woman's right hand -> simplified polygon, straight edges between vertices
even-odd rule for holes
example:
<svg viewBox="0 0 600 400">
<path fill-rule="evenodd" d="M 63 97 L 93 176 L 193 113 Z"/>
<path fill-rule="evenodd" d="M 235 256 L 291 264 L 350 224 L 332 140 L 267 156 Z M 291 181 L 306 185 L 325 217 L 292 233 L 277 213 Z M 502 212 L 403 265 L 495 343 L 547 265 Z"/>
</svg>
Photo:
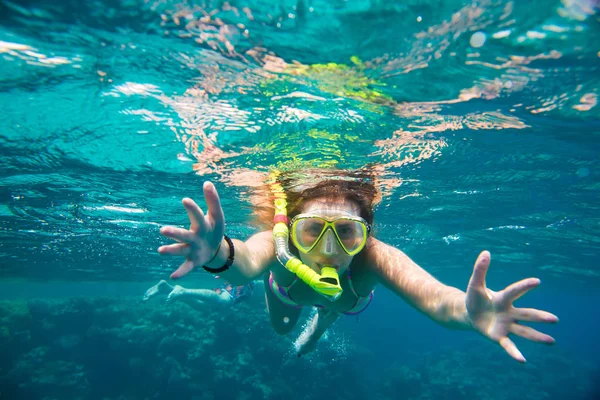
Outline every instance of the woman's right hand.
<svg viewBox="0 0 600 400">
<path fill-rule="evenodd" d="M 225 219 L 216 188 L 212 183 L 207 181 L 202 185 L 208 209 L 206 216 L 191 198 L 184 198 L 182 202 L 187 212 L 191 224 L 189 230 L 170 226 L 160 228 L 161 234 L 179 242 L 174 244 L 158 247 L 158 253 L 180 256 L 184 256 L 186 260 L 176 271 L 171 274 L 172 279 L 180 278 L 189 272 L 195 267 L 204 265 L 213 259 L 217 252 L 225 231 Z"/>
</svg>

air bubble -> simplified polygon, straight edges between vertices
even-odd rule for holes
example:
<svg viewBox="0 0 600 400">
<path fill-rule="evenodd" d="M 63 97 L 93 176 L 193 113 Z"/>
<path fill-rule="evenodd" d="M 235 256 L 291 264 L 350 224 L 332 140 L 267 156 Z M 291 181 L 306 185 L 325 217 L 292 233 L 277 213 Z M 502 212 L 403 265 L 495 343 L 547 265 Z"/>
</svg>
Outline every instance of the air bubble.
<svg viewBox="0 0 600 400">
<path fill-rule="evenodd" d="M 474 48 L 478 48 L 483 46 L 486 40 L 486 36 L 485 33 L 481 32 L 476 32 L 471 36 L 470 41 L 470 45 Z"/>
</svg>

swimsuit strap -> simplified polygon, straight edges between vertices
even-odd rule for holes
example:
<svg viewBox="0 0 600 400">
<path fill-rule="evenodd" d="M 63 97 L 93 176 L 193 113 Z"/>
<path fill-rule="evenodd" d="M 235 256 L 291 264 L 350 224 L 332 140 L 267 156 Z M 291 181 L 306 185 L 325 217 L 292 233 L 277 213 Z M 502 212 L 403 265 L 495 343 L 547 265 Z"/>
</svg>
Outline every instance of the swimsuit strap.
<svg viewBox="0 0 600 400">
<path fill-rule="evenodd" d="M 277 298 L 283 303 L 289 306 L 296 308 L 300 308 L 303 307 L 299 305 L 293 301 L 289 295 L 289 291 L 293 285 L 297 282 L 299 278 L 295 277 L 294 281 L 289 285 L 287 287 L 280 285 L 275 281 L 273 277 L 273 273 L 271 271 L 269 278 L 269 286 L 272 292 L 275 296 Z"/>
<path fill-rule="evenodd" d="M 350 289 L 357 299 L 360 299 L 360 297 L 356 292 L 352 282 L 352 278 L 351 269 L 349 266 L 347 269 L 347 279 Z"/>
<path fill-rule="evenodd" d="M 374 291 L 371 291 L 368 297 L 359 297 L 353 308 L 343 313 L 343 314 L 348 315 L 356 315 L 362 312 L 368 307 L 372 300 L 374 295 Z"/>
<path fill-rule="evenodd" d="M 275 296 L 278 299 L 283 303 L 291 307 L 297 308 L 301 308 L 302 306 L 293 301 L 289 295 L 289 291 L 300 278 L 295 277 L 294 281 L 290 285 L 286 286 L 279 285 L 274 279 L 271 271 L 269 278 L 269 286 L 272 292 Z M 366 309 L 370 303 L 373 297 L 373 291 L 367 296 L 362 297 L 357 294 L 353 286 L 351 276 L 350 267 L 347 270 L 348 281 L 351 291 L 357 299 L 353 307 L 349 310 L 343 313 L 347 315 L 355 315 L 360 313 Z M 321 305 L 314 305 L 318 308 L 324 307 Z"/>
<path fill-rule="evenodd" d="M 349 310 L 343 313 L 349 315 L 355 315 L 360 313 L 366 309 L 371 302 L 374 294 L 372 290 L 368 296 L 359 296 L 355 290 L 352 281 L 351 270 L 349 267 L 347 270 L 347 278 L 350 289 L 357 299 L 355 305 Z"/>
</svg>

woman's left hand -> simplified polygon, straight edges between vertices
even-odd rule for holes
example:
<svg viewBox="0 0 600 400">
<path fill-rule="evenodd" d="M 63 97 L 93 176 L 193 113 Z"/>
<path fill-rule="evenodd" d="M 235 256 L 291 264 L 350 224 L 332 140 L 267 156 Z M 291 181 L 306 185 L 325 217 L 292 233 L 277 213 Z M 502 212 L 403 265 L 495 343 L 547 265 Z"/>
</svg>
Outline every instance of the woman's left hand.
<svg viewBox="0 0 600 400">
<path fill-rule="evenodd" d="M 548 344 L 553 344 L 555 339 L 528 326 L 521 325 L 520 322 L 535 322 L 554 323 L 558 322 L 558 317 L 548 312 L 530 308 L 515 308 L 512 303 L 523 295 L 540 284 L 540 280 L 536 278 L 528 278 L 512 284 L 499 292 L 495 292 L 487 288 L 485 282 L 486 274 L 489 267 L 491 256 L 488 251 L 483 251 L 479 256 L 475 264 L 473 273 L 470 279 L 466 294 L 466 306 L 469 318 L 474 329 L 495 342 L 499 343 L 511 357 L 520 362 L 525 363 L 525 359 L 514 343 L 509 339 L 508 335 L 513 334 L 537 342 Z"/>
</svg>

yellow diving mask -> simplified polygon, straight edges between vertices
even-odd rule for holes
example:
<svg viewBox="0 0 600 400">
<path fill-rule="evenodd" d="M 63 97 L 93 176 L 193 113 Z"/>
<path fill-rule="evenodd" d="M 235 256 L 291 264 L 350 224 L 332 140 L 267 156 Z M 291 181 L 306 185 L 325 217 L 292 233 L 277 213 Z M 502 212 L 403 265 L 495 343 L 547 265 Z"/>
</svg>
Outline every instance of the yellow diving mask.
<svg viewBox="0 0 600 400">
<path fill-rule="evenodd" d="M 291 220 L 291 235 L 292 241 L 298 250 L 304 253 L 308 253 L 312 251 L 325 236 L 328 230 L 331 230 L 336 240 L 347 255 L 353 256 L 360 252 L 366 244 L 370 228 L 367 222 L 362 218 L 354 216 L 343 216 L 331 218 L 313 214 L 299 214 Z"/>
</svg>

